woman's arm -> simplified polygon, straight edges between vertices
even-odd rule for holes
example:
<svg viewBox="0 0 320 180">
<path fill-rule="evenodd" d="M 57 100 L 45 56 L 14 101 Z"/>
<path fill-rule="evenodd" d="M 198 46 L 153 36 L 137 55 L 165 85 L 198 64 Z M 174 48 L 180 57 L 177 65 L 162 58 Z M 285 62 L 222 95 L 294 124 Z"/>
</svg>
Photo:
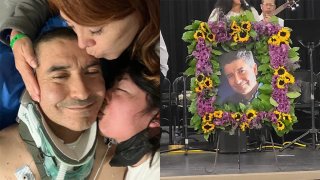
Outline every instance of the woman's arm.
<svg viewBox="0 0 320 180">
<path fill-rule="evenodd" d="M 49 16 L 49 6 L 47 0 L 2 0 L 0 3 L 0 16 L 1 14 L 0 23 L 0 40 L 8 45 L 10 40 L 10 34 L 12 29 L 23 33 L 27 35 L 31 39 L 35 39 L 36 35 Z"/>
</svg>

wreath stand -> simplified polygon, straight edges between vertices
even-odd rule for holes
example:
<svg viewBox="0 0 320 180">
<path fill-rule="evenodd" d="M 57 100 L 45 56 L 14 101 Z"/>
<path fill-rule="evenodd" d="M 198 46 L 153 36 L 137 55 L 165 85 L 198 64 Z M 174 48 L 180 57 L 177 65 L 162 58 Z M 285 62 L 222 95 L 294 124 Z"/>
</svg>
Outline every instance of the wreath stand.
<svg viewBox="0 0 320 180">
<path fill-rule="evenodd" d="M 209 173 L 215 173 L 218 156 L 219 148 L 220 139 L 220 135 L 221 131 L 217 131 L 217 138 L 216 153 L 214 157 L 214 162 L 210 169 L 206 168 L 205 169 L 206 172 Z M 241 158 L 240 153 L 241 155 L 240 142 L 240 128 L 237 128 L 238 146 L 238 157 L 237 161 L 238 167 L 238 171 L 242 170 L 241 169 Z M 270 136 L 271 143 L 273 148 L 274 157 L 275 159 L 275 163 L 279 170 L 281 170 L 281 169 L 278 163 L 277 152 L 276 154 L 275 145 L 272 137 L 272 133 L 271 135 L 269 128 L 266 128 L 266 130 Z"/>
<path fill-rule="evenodd" d="M 318 20 L 286 20 L 286 25 L 287 25 L 292 28 L 294 28 L 295 32 L 296 38 L 300 44 L 304 47 L 308 49 L 308 54 L 310 66 L 310 71 L 311 77 L 310 75 L 311 103 L 311 123 L 312 123 L 311 127 L 308 131 L 301 135 L 279 150 L 281 152 L 307 135 L 310 134 L 312 135 L 312 149 L 316 149 L 316 136 L 319 131 L 319 130 L 315 128 L 315 101 L 314 94 L 315 84 L 313 75 L 314 71 L 313 68 L 313 53 L 314 49 L 320 45 L 320 40 L 319 42 L 320 36 L 316 33 L 320 31 L 319 25 L 320 27 L 320 21 Z"/>
</svg>

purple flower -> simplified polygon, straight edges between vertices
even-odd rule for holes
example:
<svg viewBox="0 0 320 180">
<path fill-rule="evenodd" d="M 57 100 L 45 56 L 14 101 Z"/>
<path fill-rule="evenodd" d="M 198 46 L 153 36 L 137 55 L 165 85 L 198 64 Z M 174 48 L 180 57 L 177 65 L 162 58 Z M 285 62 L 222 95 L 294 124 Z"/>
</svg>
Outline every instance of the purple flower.
<svg viewBox="0 0 320 180">
<path fill-rule="evenodd" d="M 214 112 L 214 108 L 213 105 L 216 98 L 214 97 L 209 98 L 207 99 L 203 97 L 204 96 L 200 94 L 199 96 L 198 94 L 197 101 L 197 111 L 200 117 L 202 117 L 206 114 L 204 113 L 210 113 Z"/>
<path fill-rule="evenodd" d="M 287 66 L 288 62 L 288 56 L 289 46 L 285 44 L 281 44 L 283 45 L 277 46 L 269 45 L 269 46 L 270 64 L 272 68 L 276 69 L 280 66 Z"/>
<path fill-rule="evenodd" d="M 268 115 L 268 119 L 272 122 L 271 123 L 275 124 L 279 121 L 278 120 L 276 116 L 273 112 L 268 112 L 267 117 Z"/>
<path fill-rule="evenodd" d="M 231 40 L 231 37 L 229 33 L 228 34 L 228 29 L 226 25 L 226 22 L 222 21 L 218 21 L 216 22 L 209 22 L 208 25 L 211 30 L 212 33 L 215 34 L 215 40 L 218 42 L 225 42 Z"/>
</svg>

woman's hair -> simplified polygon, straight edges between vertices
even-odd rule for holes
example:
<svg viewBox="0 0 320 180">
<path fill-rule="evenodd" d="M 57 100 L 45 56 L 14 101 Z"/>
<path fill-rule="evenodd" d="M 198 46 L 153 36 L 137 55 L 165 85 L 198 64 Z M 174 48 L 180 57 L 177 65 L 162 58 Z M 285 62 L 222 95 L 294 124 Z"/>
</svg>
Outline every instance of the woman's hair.
<svg viewBox="0 0 320 180">
<path fill-rule="evenodd" d="M 217 0 L 216 5 L 215 3 L 215 8 L 220 8 L 224 14 L 227 14 L 232 8 L 233 4 L 233 0 Z M 247 4 L 243 1 L 245 0 L 241 0 L 241 8 L 244 10 L 249 10 L 250 8 L 250 6 L 246 5 Z"/>
<path fill-rule="evenodd" d="M 140 29 L 131 45 L 131 58 L 137 58 L 141 60 L 148 70 L 147 74 L 149 78 L 158 81 L 158 85 L 160 86 L 160 80 L 159 76 L 160 72 L 160 59 L 158 55 L 155 51 L 155 49 L 159 42 L 160 24 L 160 0 L 109 0 L 105 1 L 99 0 L 51 0 L 51 4 L 64 13 L 71 19 L 80 25 L 89 26 L 98 26 L 113 20 L 118 20 L 127 16 L 136 11 L 139 15 L 141 19 L 140 24 Z"/>
<path fill-rule="evenodd" d="M 146 92 L 147 96 L 147 105 L 145 109 L 141 113 L 149 113 L 156 110 L 159 110 L 160 106 L 160 89 L 157 82 L 153 79 L 146 77 L 145 72 L 148 71 L 144 64 L 140 63 L 140 61 L 136 60 L 129 60 L 125 57 L 127 53 L 123 53 L 117 61 L 101 61 L 101 65 L 103 70 L 103 74 L 105 79 L 106 84 L 106 88 L 109 89 L 113 87 L 125 74 L 128 74 L 134 83 L 141 89 Z M 152 157 L 150 161 L 150 168 L 152 163 L 155 152 L 160 148 L 160 141 L 161 135 L 160 128 L 149 128 L 148 130 L 149 142 L 152 146 L 151 153 Z"/>
<path fill-rule="evenodd" d="M 127 52 L 125 52 L 115 61 L 101 61 L 101 66 L 106 84 L 106 89 L 110 89 L 126 74 L 128 74 L 134 83 L 141 89 L 146 92 L 147 96 L 147 105 L 146 109 L 144 109 L 142 113 L 147 113 L 159 108 L 160 106 L 160 89 L 158 83 L 155 79 L 151 79 L 145 74 L 148 70 L 145 65 L 138 60 L 128 60 L 127 57 L 129 56 Z"/>
</svg>

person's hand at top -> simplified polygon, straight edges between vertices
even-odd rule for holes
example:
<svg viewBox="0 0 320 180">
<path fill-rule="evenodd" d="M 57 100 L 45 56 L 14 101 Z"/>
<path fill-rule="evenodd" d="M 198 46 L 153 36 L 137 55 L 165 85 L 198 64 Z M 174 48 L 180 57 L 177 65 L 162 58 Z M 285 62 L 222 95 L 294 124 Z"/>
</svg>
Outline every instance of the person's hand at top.
<svg viewBox="0 0 320 180">
<path fill-rule="evenodd" d="M 37 62 L 31 40 L 26 35 L 22 38 L 16 39 L 15 41 L 11 40 L 16 37 L 16 35 L 21 33 L 15 30 L 12 30 L 10 38 L 12 49 L 14 55 L 15 63 L 17 69 L 21 75 L 24 82 L 26 88 L 33 100 L 37 101 L 38 103 L 40 100 L 40 93 L 39 86 L 34 74 L 33 68 L 37 68 Z"/>
</svg>

